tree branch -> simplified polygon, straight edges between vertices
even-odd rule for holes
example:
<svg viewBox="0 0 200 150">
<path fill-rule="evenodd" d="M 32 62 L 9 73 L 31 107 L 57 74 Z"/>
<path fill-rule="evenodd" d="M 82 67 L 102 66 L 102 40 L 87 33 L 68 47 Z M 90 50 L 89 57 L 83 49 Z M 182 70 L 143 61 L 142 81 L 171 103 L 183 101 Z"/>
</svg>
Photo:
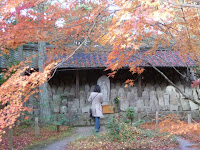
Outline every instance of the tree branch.
<svg viewBox="0 0 200 150">
<path fill-rule="evenodd" d="M 153 65 L 148 61 L 141 58 L 137 56 L 134 55 L 132 56 L 143 61 L 147 64 L 149 65 L 162 75 L 165 79 L 179 91 L 185 98 L 191 101 L 199 106 L 200 106 L 200 103 L 196 101 L 191 97 L 187 95 L 182 91 L 178 88 L 178 86 L 171 81 L 167 76 L 156 67 Z"/>
<path fill-rule="evenodd" d="M 173 5 L 179 7 L 187 7 L 200 8 L 200 5 L 194 4 L 182 3 L 184 4 L 177 4 L 173 2 L 167 0 L 166 2 L 166 0 L 162 0 L 162 1 Z"/>
<path fill-rule="evenodd" d="M 96 24 L 97 19 L 101 14 L 104 10 L 108 8 L 108 6 L 106 7 L 100 12 L 99 13 L 94 19 L 94 20 L 93 24 L 89 31 L 87 36 L 81 44 L 68 56 L 66 57 L 68 58 L 63 59 L 55 66 L 54 67 L 55 70 L 54 71 L 53 75 L 54 75 L 58 67 L 58 66 L 62 65 L 62 63 L 66 61 L 73 56 L 76 52 L 77 51 L 81 48 L 88 39 L 94 28 Z M 47 80 L 49 81 L 53 76 L 52 76 Z"/>
<path fill-rule="evenodd" d="M 188 77 L 183 74 L 173 66 L 171 67 L 180 75 L 184 78 L 186 78 Z M 160 56 L 159 58 L 156 59 L 160 59 L 169 65 L 172 65 L 164 59 L 163 58 L 162 60 Z"/>
</svg>

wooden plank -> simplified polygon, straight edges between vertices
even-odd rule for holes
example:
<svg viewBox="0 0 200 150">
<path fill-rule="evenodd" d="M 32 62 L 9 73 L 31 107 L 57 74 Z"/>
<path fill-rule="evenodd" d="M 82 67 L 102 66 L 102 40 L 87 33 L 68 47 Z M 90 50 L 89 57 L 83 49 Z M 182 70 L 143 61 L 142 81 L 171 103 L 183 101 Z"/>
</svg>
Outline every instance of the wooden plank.
<svg viewBox="0 0 200 150">
<path fill-rule="evenodd" d="M 138 75 L 138 97 L 142 97 L 142 84 L 141 75 Z"/>
<path fill-rule="evenodd" d="M 76 70 L 76 98 L 79 99 L 79 109 L 80 107 L 80 94 L 79 96 L 80 91 L 80 87 L 79 80 L 80 82 L 79 76 L 79 72 L 80 71 Z"/>
</svg>

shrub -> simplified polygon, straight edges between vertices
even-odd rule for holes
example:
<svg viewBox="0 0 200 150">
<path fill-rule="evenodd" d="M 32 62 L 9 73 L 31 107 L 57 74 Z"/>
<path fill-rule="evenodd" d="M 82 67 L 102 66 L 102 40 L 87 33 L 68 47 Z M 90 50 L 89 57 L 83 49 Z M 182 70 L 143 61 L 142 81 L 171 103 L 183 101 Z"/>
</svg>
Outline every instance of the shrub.
<svg viewBox="0 0 200 150">
<path fill-rule="evenodd" d="M 56 126 L 52 125 L 53 126 L 48 126 L 48 128 L 52 131 L 56 131 Z"/>
<path fill-rule="evenodd" d="M 132 127 L 132 123 L 135 116 L 135 112 L 134 107 L 130 107 L 128 108 L 127 108 L 126 112 L 126 116 L 129 120 L 130 118 L 131 124 Z"/>
<path fill-rule="evenodd" d="M 108 135 L 114 140 L 118 140 L 120 136 L 119 137 L 120 129 L 120 123 L 118 119 L 119 119 L 119 118 L 115 116 L 113 117 L 109 120 L 108 121 L 106 127 L 108 131 Z"/>
<path fill-rule="evenodd" d="M 60 125 L 58 126 L 63 125 L 67 125 L 69 121 L 68 117 L 67 117 L 62 114 L 58 114 L 58 121 L 57 118 L 57 114 L 52 114 L 50 117 L 49 125 L 56 125 L 54 126 Z"/>
<path fill-rule="evenodd" d="M 107 133 L 110 139 L 114 140 L 114 141 L 118 140 L 116 141 L 125 141 L 131 138 L 133 138 L 139 134 L 140 133 L 141 133 L 140 129 L 135 127 L 130 126 L 129 122 L 127 121 L 126 117 L 125 117 L 122 115 L 118 116 L 115 116 L 110 119 L 107 123 L 107 127 L 106 125 L 108 131 Z"/>
<path fill-rule="evenodd" d="M 139 120 L 135 122 L 134 126 L 138 127 L 146 122 L 143 120 Z"/>
<path fill-rule="evenodd" d="M 117 98 L 113 98 L 115 99 L 113 100 L 115 105 L 119 105 L 119 97 L 115 97 Z"/>
</svg>

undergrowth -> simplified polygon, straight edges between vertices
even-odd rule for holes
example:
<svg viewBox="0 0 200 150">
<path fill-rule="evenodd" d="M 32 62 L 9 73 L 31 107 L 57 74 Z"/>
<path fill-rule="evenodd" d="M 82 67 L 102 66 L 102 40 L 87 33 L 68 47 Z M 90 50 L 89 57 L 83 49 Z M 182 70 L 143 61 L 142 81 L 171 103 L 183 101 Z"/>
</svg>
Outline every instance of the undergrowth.
<svg viewBox="0 0 200 150">
<path fill-rule="evenodd" d="M 78 149 L 80 150 L 84 150 L 93 149 L 91 150 L 100 149 L 108 150 L 113 149 L 144 149 L 168 149 L 175 148 L 177 147 L 177 143 L 173 135 L 170 135 L 166 133 L 160 133 L 157 131 L 146 129 L 141 129 L 140 127 L 136 126 L 132 126 L 125 116 L 115 116 L 109 120 L 106 126 L 107 128 L 106 132 L 105 132 L 101 134 L 95 134 L 89 137 L 82 139 L 77 140 L 68 145 L 68 149 L 74 150 Z"/>
</svg>

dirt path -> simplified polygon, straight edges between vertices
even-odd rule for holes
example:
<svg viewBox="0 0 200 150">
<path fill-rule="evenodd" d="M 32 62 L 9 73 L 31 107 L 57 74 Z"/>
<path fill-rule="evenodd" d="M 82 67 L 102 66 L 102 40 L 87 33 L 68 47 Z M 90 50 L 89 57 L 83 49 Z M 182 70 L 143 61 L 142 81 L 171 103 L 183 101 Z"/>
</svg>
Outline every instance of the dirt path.
<svg viewBox="0 0 200 150">
<path fill-rule="evenodd" d="M 66 145 L 74 140 L 75 140 L 82 137 L 86 137 L 90 135 L 94 134 L 94 127 L 88 126 L 90 127 L 77 127 L 73 128 L 73 132 L 72 136 L 68 137 L 64 139 L 53 143 L 46 146 L 40 147 L 38 147 L 30 150 L 66 150 Z M 105 130 L 104 127 L 101 127 L 100 132 L 103 132 Z"/>
<path fill-rule="evenodd" d="M 195 148 L 190 148 L 190 146 L 194 145 L 196 145 L 188 141 L 183 139 L 184 138 L 178 137 L 176 137 L 177 141 L 178 141 L 180 150 L 200 150 L 200 147 L 199 149 Z"/>
<path fill-rule="evenodd" d="M 90 127 L 75 127 L 73 130 L 73 134 L 71 136 L 59 141 L 53 143 L 46 146 L 38 147 L 30 150 L 66 150 L 66 145 L 71 142 L 79 138 L 86 137 L 90 135 L 94 134 L 94 127 L 88 126 Z M 195 145 L 194 144 L 189 142 L 190 141 L 184 140 L 184 139 L 180 137 L 176 137 L 177 142 L 178 140 L 179 146 L 179 150 L 196 150 L 198 149 L 192 148 L 190 148 L 191 145 Z M 104 127 L 101 127 L 100 132 L 106 131 Z M 198 150 L 199 150 L 200 150 L 199 148 Z"/>
<path fill-rule="evenodd" d="M 95 127 L 76 127 L 78 128 L 74 128 L 75 132 L 76 133 L 71 136 L 67 138 L 60 141 L 58 141 L 49 145 L 41 150 L 64 150 L 67 144 L 74 140 L 78 138 L 85 137 L 91 135 L 93 132 L 93 128 Z"/>
</svg>

